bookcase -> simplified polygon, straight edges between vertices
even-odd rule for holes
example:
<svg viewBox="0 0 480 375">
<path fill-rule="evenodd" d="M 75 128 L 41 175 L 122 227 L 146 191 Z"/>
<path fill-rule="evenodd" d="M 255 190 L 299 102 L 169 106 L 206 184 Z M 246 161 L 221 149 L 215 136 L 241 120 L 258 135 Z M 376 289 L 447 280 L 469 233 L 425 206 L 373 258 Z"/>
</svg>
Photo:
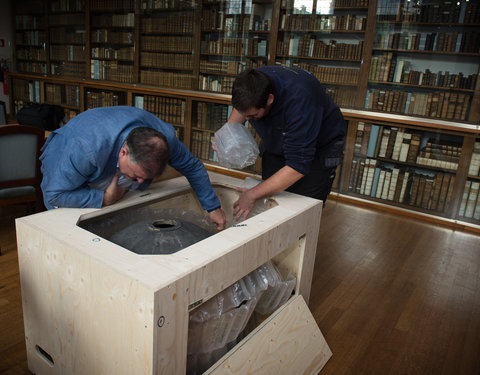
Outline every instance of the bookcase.
<svg viewBox="0 0 480 375">
<path fill-rule="evenodd" d="M 463 193 L 461 196 L 461 201 L 458 215 L 461 220 L 478 224 L 480 221 L 480 198 L 479 194 L 480 182 L 480 138 L 477 137 L 474 142 L 472 152 L 472 154 L 468 168 L 468 174 L 467 179 L 463 187 Z"/>
<path fill-rule="evenodd" d="M 42 73 L 46 75 L 49 56 L 47 52 L 48 29 L 45 11 L 46 3 L 41 0 L 31 0 L 16 3 L 15 24 L 16 31 L 15 36 L 15 62 L 16 70 L 20 72 Z"/>
<path fill-rule="evenodd" d="M 184 1 L 178 0 L 163 1 L 141 0 L 140 33 L 140 47 L 139 66 L 140 72 L 139 81 L 144 84 L 185 89 L 196 89 L 195 80 L 194 56 L 198 54 L 198 49 L 195 38 L 195 31 L 198 21 L 197 0 L 188 0 Z"/>
<path fill-rule="evenodd" d="M 63 105 L 69 118 L 89 108 L 112 105 L 129 105 L 147 109 L 175 127 L 179 138 L 212 169 L 228 173 L 261 174 L 260 163 L 243 171 L 222 170 L 216 162 L 216 156 L 210 146 L 214 133 L 229 118 L 231 85 L 236 75 L 244 69 L 268 64 L 301 67 L 318 77 L 332 97 L 340 106 L 349 123 L 344 162 L 334 183 L 334 194 L 371 204 L 449 221 L 479 225 L 478 171 L 480 107 L 479 57 L 480 11 L 478 0 L 451 2 L 440 0 L 424 0 L 415 5 L 405 0 L 337 0 L 333 8 L 329 2 L 308 0 L 168 0 L 163 1 L 143 0 L 17 0 L 15 8 L 16 41 L 15 66 L 9 80 L 13 115 L 26 103 L 43 102 Z M 397 152 L 380 147 L 387 136 L 393 146 L 398 137 Z M 377 141 L 369 147 L 372 129 Z"/>
<path fill-rule="evenodd" d="M 361 63 L 364 55 L 365 33 L 367 26 L 368 0 L 355 0 L 330 2 L 313 0 L 301 2 L 290 0 L 282 0 L 279 18 L 279 28 L 275 54 L 275 64 L 302 68 L 314 74 L 325 86 L 327 91 L 337 104 L 341 106 L 350 106 L 356 102 L 360 80 Z"/>
<path fill-rule="evenodd" d="M 457 121 L 480 122 L 480 85 L 478 81 L 480 54 L 480 6 L 478 0 L 421 0 L 338 0 L 334 2 L 319 0 L 18 0 L 14 2 L 16 34 L 15 72 L 43 74 L 180 89 L 229 94 L 236 75 L 247 68 L 276 64 L 303 68 L 318 77 L 334 100 L 342 107 Z"/>
<path fill-rule="evenodd" d="M 85 6 L 85 0 L 52 0 L 49 7 L 48 18 L 50 57 L 50 74 L 69 77 L 84 78 L 86 69 L 86 41 L 85 14 L 84 10 Z"/>
<path fill-rule="evenodd" d="M 94 79 L 130 83 L 135 82 L 134 67 L 135 35 L 135 0 L 92 0 L 90 4 L 89 22 L 90 26 L 90 78 Z"/>
<path fill-rule="evenodd" d="M 404 206 L 412 206 L 420 210 L 450 217 L 453 204 L 453 191 L 463 143 L 463 137 L 446 133 L 438 133 L 434 131 L 417 127 L 403 127 L 378 124 L 362 121 L 353 121 L 350 125 L 350 131 L 355 133 L 354 150 L 347 190 L 349 193 Z"/>
<path fill-rule="evenodd" d="M 247 1 L 237 0 L 224 1 L 208 0 L 203 0 L 201 13 L 200 46 L 200 52 L 198 89 L 208 91 L 230 94 L 233 82 L 238 73 L 246 69 L 267 65 L 271 41 L 273 1 L 267 0 L 251 0 Z"/>
<path fill-rule="evenodd" d="M 356 111 L 351 114 L 345 113 L 348 123 L 347 139 L 339 189 L 339 193 L 384 205 L 417 212 L 422 215 L 431 215 L 451 220 L 458 220 L 480 225 L 480 200 L 478 200 L 478 191 L 480 156 L 480 143 L 478 137 L 480 130 L 477 126 L 457 126 L 452 122 L 428 120 L 422 122 L 415 118 L 407 116 L 386 117 L 369 115 L 368 112 Z"/>
<path fill-rule="evenodd" d="M 394 1 L 379 0 L 376 18 L 376 29 L 364 107 L 368 109 L 451 120 L 465 120 L 478 121 L 478 91 L 476 93 L 480 44 L 479 34 L 480 26 L 479 1 L 428 1 L 418 2 L 398 0 Z"/>
</svg>

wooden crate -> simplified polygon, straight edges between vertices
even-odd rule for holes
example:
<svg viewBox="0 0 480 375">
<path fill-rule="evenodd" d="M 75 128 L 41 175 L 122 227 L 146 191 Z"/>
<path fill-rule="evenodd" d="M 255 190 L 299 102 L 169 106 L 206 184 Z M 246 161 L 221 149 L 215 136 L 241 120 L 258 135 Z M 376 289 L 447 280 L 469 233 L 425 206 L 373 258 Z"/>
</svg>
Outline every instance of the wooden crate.
<svg viewBox="0 0 480 375">
<path fill-rule="evenodd" d="M 156 182 L 145 192 L 130 192 L 120 203 L 101 209 L 57 209 L 17 219 L 16 224 L 27 352 L 29 369 L 36 374 L 183 374 L 186 370 L 189 312 L 269 260 L 293 273 L 298 278 L 293 297 L 276 311 L 207 371 L 212 374 L 245 373 L 283 374 L 317 373 L 332 355 L 307 306 L 310 290 L 322 205 L 320 201 L 284 192 L 264 201 L 266 210 L 244 221 L 242 226 L 233 226 L 176 253 L 168 255 L 138 255 L 82 228 L 78 224 L 144 206 L 163 207 L 179 207 L 201 212 L 201 208 L 185 177 Z M 210 177 L 228 217 L 228 223 L 232 225 L 232 207 L 239 194 L 234 188 L 242 185 L 242 180 L 210 172 Z"/>
</svg>

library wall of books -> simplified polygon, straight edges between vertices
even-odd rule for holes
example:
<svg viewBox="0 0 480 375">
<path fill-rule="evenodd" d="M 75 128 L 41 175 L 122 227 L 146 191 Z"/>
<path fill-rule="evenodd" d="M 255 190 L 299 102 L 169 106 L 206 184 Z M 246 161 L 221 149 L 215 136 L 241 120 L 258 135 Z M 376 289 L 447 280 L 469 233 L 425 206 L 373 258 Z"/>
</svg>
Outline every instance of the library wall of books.
<svg viewBox="0 0 480 375">
<path fill-rule="evenodd" d="M 178 136 L 194 154 L 210 165 L 216 166 L 216 156 L 209 144 L 214 134 L 229 117 L 231 88 L 236 75 L 245 69 L 268 65 L 298 67 L 309 71 L 318 78 L 344 113 L 349 125 L 344 159 L 334 186 L 338 194 L 442 219 L 480 225 L 479 167 L 480 159 L 480 0 L 100 0 L 16 0 L 13 4 L 15 35 L 14 67 L 9 80 L 12 115 L 23 106 L 36 102 L 59 104 L 64 108 L 68 119 L 87 109 L 100 106 L 129 105 L 145 108 L 176 127 Z M 259 162 L 242 172 L 260 174 Z"/>
</svg>

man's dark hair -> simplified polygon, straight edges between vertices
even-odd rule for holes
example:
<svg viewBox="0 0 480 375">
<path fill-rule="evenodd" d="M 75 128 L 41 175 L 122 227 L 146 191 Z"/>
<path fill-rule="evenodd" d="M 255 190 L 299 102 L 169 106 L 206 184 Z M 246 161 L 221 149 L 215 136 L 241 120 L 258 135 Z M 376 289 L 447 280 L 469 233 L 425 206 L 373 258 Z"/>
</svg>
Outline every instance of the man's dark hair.
<svg viewBox="0 0 480 375">
<path fill-rule="evenodd" d="M 232 104 L 234 108 L 240 111 L 245 111 L 253 107 L 258 109 L 266 107 L 269 94 L 273 93 L 273 84 L 269 76 L 258 70 L 250 69 L 245 71 L 244 71 L 238 75 L 234 82 L 232 90 Z"/>
<path fill-rule="evenodd" d="M 152 128 L 146 127 L 137 127 L 130 132 L 126 139 L 125 143 L 127 147 L 131 161 L 139 165 L 152 177 L 160 175 L 164 170 L 170 157 L 169 147 L 165 136 L 160 132 Z"/>
</svg>

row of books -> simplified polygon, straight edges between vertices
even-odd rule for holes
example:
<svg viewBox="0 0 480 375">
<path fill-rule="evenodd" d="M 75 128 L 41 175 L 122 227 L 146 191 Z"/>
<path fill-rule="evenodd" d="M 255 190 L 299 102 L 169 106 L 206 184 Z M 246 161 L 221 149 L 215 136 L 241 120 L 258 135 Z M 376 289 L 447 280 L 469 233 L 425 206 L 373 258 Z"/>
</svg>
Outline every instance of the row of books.
<svg viewBox="0 0 480 375">
<path fill-rule="evenodd" d="M 85 44 L 85 38 L 86 34 L 84 29 L 78 29 L 72 32 L 70 28 L 64 28 L 60 30 L 51 30 L 50 35 L 50 43 L 53 44 L 57 43 L 60 44 Z"/>
<path fill-rule="evenodd" d="M 354 14 L 342 15 L 333 15 L 329 16 L 323 15 L 308 15 L 283 13 L 280 22 L 280 30 L 289 31 L 365 31 L 366 27 L 366 16 L 358 16 Z"/>
<path fill-rule="evenodd" d="M 242 38 L 219 38 L 221 39 L 205 40 L 201 41 L 201 45 L 200 47 L 201 53 L 208 54 L 216 54 L 239 55 L 245 55 L 246 51 L 247 40 Z"/>
<path fill-rule="evenodd" d="M 231 94 L 233 84 L 235 77 L 223 77 L 200 74 L 199 89 L 202 90 L 209 91 L 226 94 Z"/>
<path fill-rule="evenodd" d="M 61 46 L 53 45 L 50 49 L 50 59 L 53 60 L 80 62 L 85 63 L 85 50 L 84 46 L 69 45 L 65 46 Z"/>
<path fill-rule="evenodd" d="M 303 37 L 293 36 L 287 37 L 284 41 L 280 40 L 277 43 L 277 54 L 284 56 L 293 56 L 317 58 L 323 58 L 345 60 L 361 60 L 363 48 L 363 41 L 359 41 L 358 43 L 340 43 L 335 40 L 329 40 L 327 43 L 319 39 L 315 39 L 315 36 L 309 35 L 304 35 Z"/>
<path fill-rule="evenodd" d="M 189 36 L 142 36 L 141 41 L 141 49 L 144 51 L 152 51 L 175 52 L 179 53 L 183 52 L 188 53 L 192 53 L 194 45 L 193 37 Z"/>
<path fill-rule="evenodd" d="M 233 107 L 222 104 L 202 102 L 196 102 L 196 117 L 194 120 L 193 124 L 196 128 L 209 130 L 214 131 L 218 130 L 224 123 L 226 123 Z"/>
<path fill-rule="evenodd" d="M 378 6 L 377 11 L 378 19 L 383 20 L 399 22 L 407 21 L 411 22 L 428 23 L 465 23 L 472 24 L 480 22 L 480 13 L 478 3 L 470 1 L 457 1 L 459 2 L 447 1 L 415 2 L 408 0 L 380 0 Z"/>
<path fill-rule="evenodd" d="M 200 60 L 200 71 L 203 73 L 221 73 L 235 75 L 239 73 L 244 70 L 244 65 L 239 62 L 233 61 L 220 61 Z"/>
<path fill-rule="evenodd" d="M 434 172 L 411 168 L 403 167 L 398 167 L 380 162 L 375 159 L 354 158 L 352 161 L 352 168 L 350 175 L 348 190 L 354 193 L 370 197 L 413 206 L 427 210 L 442 212 L 446 211 L 449 206 L 453 192 L 453 187 L 455 180 L 455 175 L 442 172 Z"/>
<path fill-rule="evenodd" d="M 173 72 L 163 72 L 148 70 L 140 70 L 140 82 L 144 84 L 151 85 L 169 87 L 180 89 L 194 89 L 194 79 L 193 75 Z"/>
<path fill-rule="evenodd" d="M 40 62 L 21 61 L 17 61 L 16 63 L 16 67 L 18 71 L 23 72 L 36 73 L 47 74 L 47 67 L 46 63 Z"/>
<path fill-rule="evenodd" d="M 88 90 L 86 93 L 86 103 L 87 109 L 90 109 L 100 107 L 113 106 L 122 105 L 126 105 L 126 98 L 122 94 L 114 92 L 106 91 L 101 92 Z"/>
<path fill-rule="evenodd" d="M 476 220 L 480 220 L 480 198 L 479 194 L 480 186 L 480 182 L 467 180 L 465 186 L 465 187 L 459 209 L 459 216 L 466 218 L 472 218 Z"/>
<path fill-rule="evenodd" d="M 62 61 L 58 61 L 54 62 L 51 62 L 50 69 L 51 67 L 51 74 L 56 75 L 84 79 L 86 73 L 85 64 L 74 63 L 70 62 Z"/>
<path fill-rule="evenodd" d="M 216 152 L 211 148 L 211 142 L 214 137 L 212 133 L 195 131 L 192 131 L 191 138 L 191 144 L 190 149 L 193 155 L 203 160 L 218 161 L 216 156 Z"/>
<path fill-rule="evenodd" d="M 15 36 L 16 44 L 19 45 L 23 45 L 43 47 L 46 43 L 47 37 L 47 33 L 44 31 L 25 31 L 23 32 L 17 32 Z"/>
<path fill-rule="evenodd" d="M 185 123 L 185 109 L 186 104 L 185 100 L 174 98 L 146 95 L 135 95 L 134 102 L 135 107 L 143 109 L 152 113 L 164 121 L 171 124 L 184 125 Z"/>
<path fill-rule="evenodd" d="M 60 105 L 74 106 L 79 107 L 80 105 L 80 86 L 63 85 L 59 85 L 46 83 L 45 88 L 46 101 L 52 103 Z"/>
<path fill-rule="evenodd" d="M 50 9 L 52 13 L 59 12 L 80 12 L 84 10 L 85 8 L 85 0 L 53 0 L 50 4 Z"/>
<path fill-rule="evenodd" d="M 41 16 L 25 15 L 18 15 L 15 17 L 15 21 L 16 29 L 18 30 L 41 29 L 45 28 L 44 19 L 45 18 Z"/>
<path fill-rule="evenodd" d="M 40 86 L 40 81 L 15 80 L 12 80 L 12 88 L 15 94 L 15 97 L 19 100 L 27 102 L 35 102 L 40 103 L 41 99 Z"/>
<path fill-rule="evenodd" d="M 106 15 L 102 14 L 94 14 L 91 21 L 93 28 L 100 27 L 124 27 L 133 28 L 135 25 L 135 14 L 132 12 L 125 14 L 110 14 Z M 108 10 L 115 9 L 126 9 L 124 8 L 112 8 Z"/>
<path fill-rule="evenodd" d="M 92 47 L 91 50 L 91 58 L 102 59 L 123 60 L 134 61 L 134 47 Z"/>
<path fill-rule="evenodd" d="M 432 92 L 427 94 L 395 90 L 369 89 L 365 99 L 365 108 L 374 110 L 406 114 L 425 116 L 442 119 L 453 120 L 467 120 L 469 106 L 471 100 L 471 96 L 463 93 L 448 92 Z"/>
<path fill-rule="evenodd" d="M 141 26 L 142 33 L 193 33 L 193 28 L 195 21 L 193 14 L 171 14 L 165 17 L 143 18 L 142 17 Z"/>
<path fill-rule="evenodd" d="M 140 8 L 144 10 L 165 9 L 193 9 L 197 4 L 197 0 L 141 0 Z"/>
<path fill-rule="evenodd" d="M 412 85 L 418 85 L 434 87 L 457 88 L 459 89 L 474 90 L 478 76 L 476 73 L 465 77 L 461 72 L 457 74 L 452 74 L 447 71 L 444 73 L 440 71 L 436 73 L 427 69 L 423 72 L 411 70 L 407 72 L 402 76 L 401 83 L 404 83 Z"/>
<path fill-rule="evenodd" d="M 358 7 L 367 7 L 368 5 L 368 0 L 336 0 L 335 2 L 335 6 L 338 7 L 342 8 L 347 7 L 347 8 Z"/>
<path fill-rule="evenodd" d="M 455 143 L 452 141 L 434 141 L 432 136 L 426 133 L 411 131 L 405 128 L 389 127 L 363 122 L 358 122 L 355 136 L 354 151 L 356 154 L 365 156 L 369 158 L 379 158 L 409 163 L 429 166 L 451 170 L 456 170 L 459 162 L 462 147 L 461 143 Z"/>
<path fill-rule="evenodd" d="M 468 174 L 474 176 L 480 176 L 480 141 L 475 141 L 473 151 L 470 163 Z"/>
<path fill-rule="evenodd" d="M 16 49 L 16 55 L 17 59 L 31 60 L 38 61 L 42 61 L 46 62 L 46 52 L 44 49 L 30 48 L 26 47 L 28 48 L 21 47 Z"/>
<path fill-rule="evenodd" d="M 407 32 L 397 33 L 377 33 L 375 37 L 374 48 L 393 49 L 417 51 L 432 51 L 453 52 L 458 53 L 462 52 L 467 53 L 478 53 L 479 49 L 478 32 L 472 32 L 467 31 L 463 32 L 457 32 L 447 33 L 443 32 L 421 33 L 411 33 Z"/>
<path fill-rule="evenodd" d="M 357 99 L 357 93 L 355 87 L 326 87 L 325 90 L 336 104 L 341 107 L 351 107 L 353 102 L 354 104 Z"/>
<path fill-rule="evenodd" d="M 359 77 L 359 68 L 348 68 L 332 67 L 309 64 L 305 62 L 298 62 L 295 66 L 308 71 L 314 75 L 321 83 L 326 84 L 349 84 L 354 85 L 358 83 Z"/>
<path fill-rule="evenodd" d="M 113 9 L 128 9 L 132 10 L 135 9 L 135 0 L 90 0 L 90 8 L 94 11 L 106 11 L 104 10 L 110 11 Z"/>
<path fill-rule="evenodd" d="M 98 29 L 91 31 L 91 41 L 95 43 L 102 43 L 125 44 L 134 44 L 134 32 L 128 32 L 114 31 L 107 29 Z"/>
<path fill-rule="evenodd" d="M 270 31 L 272 22 L 271 18 L 265 16 L 272 14 L 264 11 L 260 4 L 252 4 L 253 12 L 252 14 L 247 13 L 247 8 L 244 13 L 232 14 L 216 8 L 206 9 L 202 9 L 202 23 L 201 28 L 202 32 L 221 31 L 243 32 L 254 31 Z"/>
<path fill-rule="evenodd" d="M 465 76 L 461 72 L 456 74 L 445 71 L 432 72 L 428 69 L 422 72 L 410 69 L 410 61 L 400 59 L 396 59 L 393 53 L 389 52 L 381 55 L 372 57 L 370 69 L 368 77 L 370 81 L 402 83 L 413 85 L 419 85 L 435 87 L 441 87 L 456 88 L 474 90 L 477 78 L 477 74 L 472 74 Z"/>
<path fill-rule="evenodd" d="M 48 23 L 50 27 L 64 26 L 79 25 L 84 25 L 84 17 L 75 13 L 71 14 L 61 13 L 63 14 L 54 14 L 50 15 L 48 19 Z"/>
<path fill-rule="evenodd" d="M 440 145 L 429 142 L 428 141 L 426 147 L 420 150 L 416 160 L 416 164 L 426 166 L 439 168 L 451 170 L 457 170 L 460 158 L 461 149 L 457 146 L 447 146 L 450 148 L 444 149 L 444 145 Z"/>
<path fill-rule="evenodd" d="M 115 61 L 107 61 L 91 59 L 91 73 L 90 78 L 93 79 L 121 82 L 128 83 L 133 83 L 134 77 L 134 72 L 133 65 L 128 65 L 120 64 Z"/>
<path fill-rule="evenodd" d="M 367 7 L 368 5 L 368 0 L 336 0 L 335 3 L 335 7 L 341 7 L 339 8 L 350 7 L 357 7 L 355 8 L 362 7 Z M 292 9 L 296 4 L 295 0 L 281 0 L 281 7 L 283 8 Z"/>
<path fill-rule="evenodd" d="M 141 67 L 163 68 L 166 69 L 193 70 L 193 60 L 191 55 L 183 54 L 175 54 L 147 52 L 141 52 L 140 59 L 140 63 Z"/>
</svg>

